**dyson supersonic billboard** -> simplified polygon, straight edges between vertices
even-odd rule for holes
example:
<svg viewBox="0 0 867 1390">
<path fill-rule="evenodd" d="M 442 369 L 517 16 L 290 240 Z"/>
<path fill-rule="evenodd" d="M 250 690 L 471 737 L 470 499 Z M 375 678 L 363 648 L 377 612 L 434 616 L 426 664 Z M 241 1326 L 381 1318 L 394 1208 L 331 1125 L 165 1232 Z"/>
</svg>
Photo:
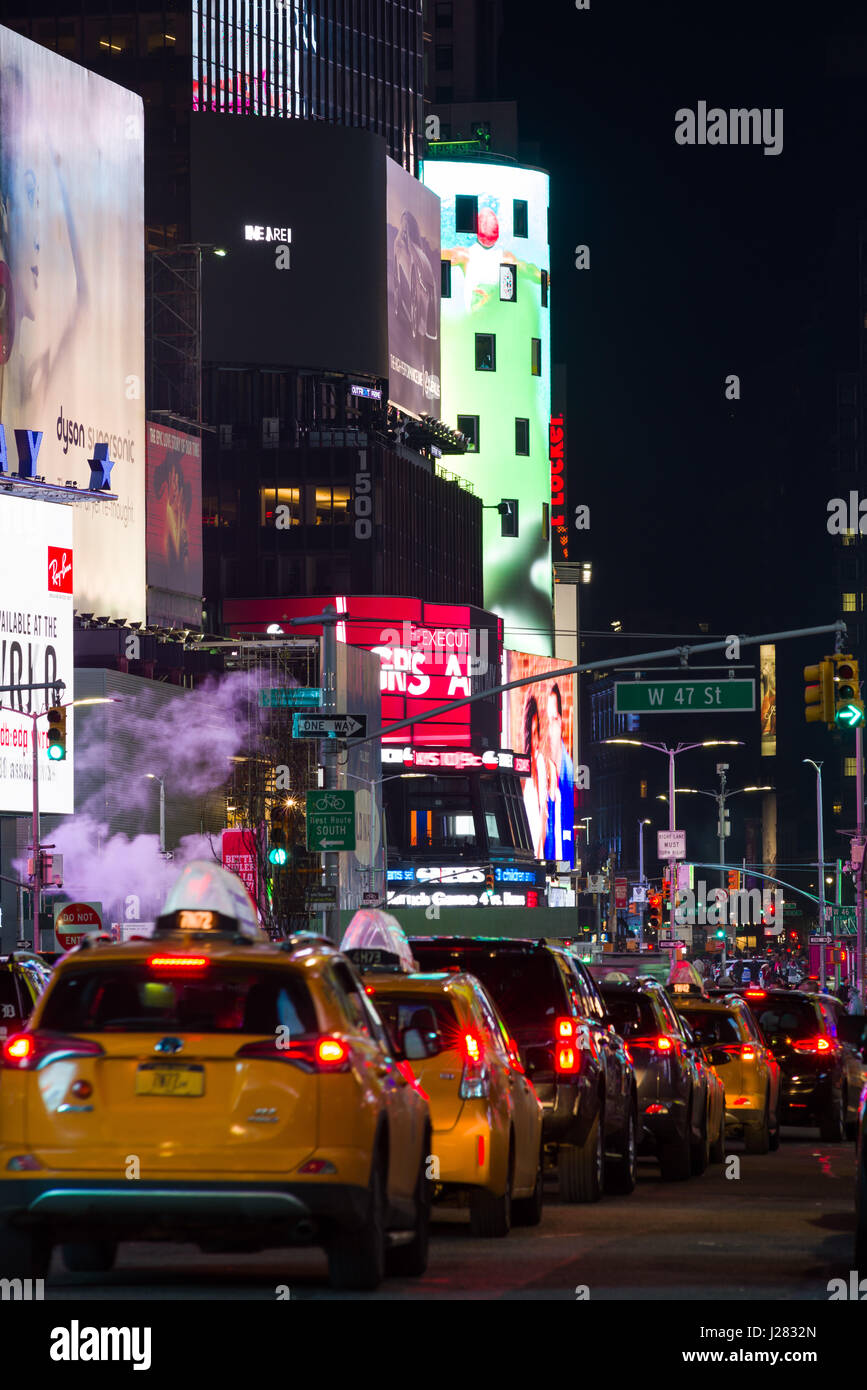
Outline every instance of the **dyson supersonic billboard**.
<svg viewBox="0 0 867 1390">
<path fill-rule="evenodd" d="M 506 643 L 540 653 L 552 652 L 552 590 L 551 545 L 543 518 L 552 498 L 549 435 L 551 392 L 547 223 L 549 179 L 543 171 L 496 163 L 436 159 L 423 162 L 422 179 L 441 202 L 441 258 L 449 264 L 441 305 L 441 347 L 442 419 L 472 437 L 471 449 L 460 461 L 460 472 L 472 482 L 488 508 L 510 499 L 518 501 L 518 536 L 502 535 L 502 518 L 496 510 L 484 511 L 484 605 L 504 618 Z"/>
<path fill-rule="evenodd" d="M 395 745 L 422 748 L 479 749 L 499 747 L 500 717 L 498 697 L 480 700 L 422 724 L 388 733 L 388 724 L 425 715 L 437 707 L 497 685 L 502 641 L 502 623 L 489 612 L 467 605 L 440 605 L 397 596 L 337 596 L 311 598 L 224 600 L 224 623 L 230 636 L 265 631 L 287 619 L 308 614 L 331 605 L 348 617 L 337 625 L 338 641 L 376 652 L 381 662 L 380 681 L 384 746 Z M 321 626 L 287 628 L 294 637 L 320 635 Z"/>
</svg>

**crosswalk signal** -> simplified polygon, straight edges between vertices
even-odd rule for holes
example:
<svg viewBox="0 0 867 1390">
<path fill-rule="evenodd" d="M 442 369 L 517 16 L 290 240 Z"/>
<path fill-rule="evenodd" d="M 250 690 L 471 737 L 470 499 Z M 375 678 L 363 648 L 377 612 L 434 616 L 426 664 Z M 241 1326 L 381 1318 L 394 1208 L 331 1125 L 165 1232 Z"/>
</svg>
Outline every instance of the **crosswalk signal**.
<svg viewBox="0 0 867 1390">
<path fill-rule="evenodd" d="M 858 662 L 849 655 L 837 654 L 832 661 L 835 668 L 833 689 L 834 695 L 834 722 L 845 727 L 854 728 L 864 723 L 864 705 L 861 698 Z"/>
<path fill-rule="evenodd" d="M 65 760 L 66 756 L 66 741 L 67 735 L 66 726 L 67 712 L 65 707 L 55 706 L 47 711 L 48 726 L 47 757 L 54 762 Z"/>
<path fill-rule="evenodd" d="M 830 658 L 824 658 L 819 664 L 804 667 L 804 679 L 807 683 L 804 694 L 806 722 L 823 722 L 831 727 L 835 721 L 834 694 L 834 661 Z"/>
</svg>

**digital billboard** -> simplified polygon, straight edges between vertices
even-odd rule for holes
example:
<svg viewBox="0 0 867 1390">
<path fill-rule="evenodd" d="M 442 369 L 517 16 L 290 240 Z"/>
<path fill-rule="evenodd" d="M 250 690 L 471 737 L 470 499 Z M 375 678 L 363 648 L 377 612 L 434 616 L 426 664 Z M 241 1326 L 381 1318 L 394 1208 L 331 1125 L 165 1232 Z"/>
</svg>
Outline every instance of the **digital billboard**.
<svg viewBox="0 0 867 1390">
<path fill-rule="evenodd" d="M 390 158 L 387 162 L 387 278 L 389 293 L 388 339 L 389 343 L 389 398 L 395 405 L 414 414 L 440 418 L 440 206 L 437 196 Z"/>
<path fill-rule="evenodd" d="M 108 443 L 111 460 L 110 490 L 118 495 L 117 503 L 88 500 L 74 506 L 75 606 L 81 610 L 141 621 L 145 620 L 145 537 L 143 107 L 140 97 L 8 29 L 0 28 L 0 418 L 11 440 L 13 428 L 42 433 L 33 473 L 51 483 L 72 481 L 87 492 L 95 443 Z"/>
<path fill-rule="evenodd" d="M 29 813 L 32 808 L 32 721 L 29 715 L 47 710 L 55 700 L 54 681 L 63 681 L 62 702 L 73 700 L 73 586 L 78 559 L 73 544 L 73 515 L 70 507 L 0 495 L 0 686 L 45 683 L 34 690 L 0 692 L 0 786 L 0 813 Z M 67 758 L 53 763 L 47 756 L 47 719 L 38 720 L 37 748 L 40 808 L 41 813 L 70 813 L 74 812 L 72 712 L 67 715 Z"/>
<path fill-rule="evenodd" d="M 503 746 L 530 757 L 530 774 L 523 781 L 522 788 L 536 859 L 565 862 L 574 867 L 574 793 L 575 775 L 572 755 L 575 707 L 573 674 L 559 678 L 557 672 L 571 664 L 563 660 L 515 651 L 505 651 L 503 659 L 503 684 L 539 673 L 540 681 L 503 693 Z"/>
<path fill-rule="evenodd" d="M 388 320 L 384 231 L 386 216 L 386 151 L 383 139 L 361 129 L 295 120 L 230 120 L 218 114 L 201 113 L 191 116 L 191 185 L 192 239 L 214 248 L 203 260 L 203 354 L 206 361 L 324 370 L 388 378 Z"/>
<path fill-rule="evenodd" d="M 174 627 L 201 626 L 202 591 L 201 441 L 193 436 L 149 422 L 147 426 L 147 614 L 149 623 Z"/>
<path fill-rule="evenodd" d="M 425 714 L 442 705 L 498 684 L 503 625 L 492 613 L 466 605 L 440 605 L 398 596 L 336 596 L 331 597 L 223 600 L 223 621 L 229 636 L 265 631 L 285 619 L 303 616 L 332 605 L 347 618 L 336 626 L 338 641 L 375 651 L 381 660 L 380 685 L 384 745 L 461 748 L 498 748 L 500 740 L 499 698 L 482 699 L 424 723 L 389 733 L 389 724 Z M 286 629 L 296 636 L 319 635 L 320 627 Z"/>
<path fill-rule="evenodd" d="M 542 517 L 552 498 L 549 447 L 551 384 L 549 311 L 548 176 L 543 172 L 492 160 L 481 162 L 437 159 L 423 161 L 422 180 L 441 200 L 441 260 L 449 263 L 450 285 L 444 286 L 441 310 L 442 420 L 474 437 L 472 449 L 460 459 L 460 469 L 489 509 L 484 512 L 484 606 L 504 617 L 506 643 L 543 654 L 552 651 L 552 586 L 551 543 Z M 518 536 L 502 535 L 503 519 L 493 507 L 512 498 L 518 502 Z"/>
</svg>

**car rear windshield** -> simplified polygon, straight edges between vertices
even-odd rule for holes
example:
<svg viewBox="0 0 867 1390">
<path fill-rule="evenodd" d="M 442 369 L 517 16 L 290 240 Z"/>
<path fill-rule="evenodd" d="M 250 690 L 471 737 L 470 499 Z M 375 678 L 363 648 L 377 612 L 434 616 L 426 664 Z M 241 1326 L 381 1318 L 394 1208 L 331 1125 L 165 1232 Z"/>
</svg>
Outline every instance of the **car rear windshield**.
<svg viewBox="0 0 867 1390">
<path fill-rule="evenodd" d="M 0 1022 L 4 1019 L 19 1015 L 20 1007 L 14 977 L 12 970 L 0 964 Z"/>
<path fill-rule="evenodd" d="M 315 1009 L 305 981 L 291 971 L 261 970 L 209 963 L 191 978 L 189 967 L 184 975 L 140 962 L 63 972 L 46 998 L 40 1029 L 67 1033 L 142 1032 L 273 1034 L 280 1025 L 287 1027 L 292 1040 L 318 1033 Z"/>
<path fill-rule="evenodd" d="M 474 975 L 485 985 L 510 1030 L 552 1022 L 555 1017 L 570 1012 L 565 985 L 553 957 L 545 950 L 524 951 L 491 949 L 490 945 L 452 948 L 436 946 L 429 948 L 415 940 L 412 944 L 417 961 L 428 971 L 450 970 L 455 967 Z"/>
<path fill-rule="evenodd" d="M 803 1038 L 813 1036 L 824 1031 L 823 1026 L 811 1001 L 794 997 L 786 1000 L 776 1000 L 769 998 L 765 1006 L 760 1008 L 756 1005 L 754 1009 L 761 1032 L 767 1037 L 775 1037 L 788 1036 L 796 1038 Z"/>
<path fill-rule="evenodd" d="M 453 1005 L 448 998 L 436 993 L 426 994 L 414 992 L 410 995 L 390 992 L 377 987 L 373 996 L 374 1005 L 395 1039 L 404 1030 L 415 1028 L 424 1033 L 428 1031 L 429 1019 L 417 1018 L 419 1011 L 429 1009 L 433 1013 L 441 1040 L 440 1052 L 460 1047 L 460 1024 Z"/>
<path fill-rule="evenodd" d="M 659 1031 L 660 1025 L 651 1002 L 647 996 L 639 993 L 626 993 L 607 987 L 603 983 L 599 987 L 606 1009 L 612 1020 L 616 1031 L 624 1036 L 624 1029 L 633 1036 L 652 1035 Z"/>
<path fill-rule="evenodd" d="M 682 1016 L 693 1030 L 701 1033 L 701 1045 L 722 1045 L 735 1044 L 743 1041 L 744 1037 L 737 1016 L 722 1010 L 713 1010 L 705 1011 L 691 1008 L 682 1012 Z"/>
</svg>

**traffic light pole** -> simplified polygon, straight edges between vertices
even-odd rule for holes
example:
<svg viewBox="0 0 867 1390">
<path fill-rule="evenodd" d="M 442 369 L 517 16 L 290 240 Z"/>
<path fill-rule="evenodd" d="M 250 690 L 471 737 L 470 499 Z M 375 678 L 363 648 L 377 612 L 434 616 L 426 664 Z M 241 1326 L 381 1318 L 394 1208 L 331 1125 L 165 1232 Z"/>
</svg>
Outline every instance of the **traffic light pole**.
<svg viewBox="0 0 867 1390">
<path fill-rule="evenodd" d="M 860 857 L 855 878 L 856 930 L 856 987 L 859 991 L 863 1001 L 867 988 L 867 961 L 865 961 L 865 912 L 863 875 L 864 871 L 864 813 L 863 726 L 859 725 L 855 729 L 856 767 L 856 836 Z"/>
<path fill-rule="evenodd" d="M 804 759 L 804 763 L 809 763 L 815 768 L 817 780 L 816 789 L 817 811 L 817 857 L 819 904 L 818 936 L 823 937 L 826 933 L 824 850 L 822 789 L 821 763 L 811 759 Z M 819 946 L 820 971 L 819 976 L 821 990 L 824 992 L 826 985 L 826 943 L 821 939 Z M 856 729 L 856 747 L 858 739 L 859 731 Z"/>
<path fill-rule="evenodd" d="M 337 714 L 337 656 L 336 609 L 329 607 L 321 615 L 332 620 L 323 623 L 323 668 L 321 673 L 322 709 L 324 714 Z M 327 849 L 323 854 L 324 882 L 327 888 L 333 889 L 333 901 L 329 901 L 323 913 L 324 933 L 334 942 L 339 941 L 339 852 Z M 321 759 L 324 771 L 324 789 L 334 791 L 337 787 L 337 745 L 335 739 L 324 739 L 322 743 Z"/>
<path fill-rule="evenodd" d="M 32 726 L 32 841 L 33 867 L 33 901 L 34 921 L 33 925 L 34 949 L 38 951 L 41 947 L 40 932 L 40 923 L 42 904 L 42 865 L 40 849 L 39 820 L 38 743 L 37 714 L 33 713 L 30 717 Z"/>
</svg>

